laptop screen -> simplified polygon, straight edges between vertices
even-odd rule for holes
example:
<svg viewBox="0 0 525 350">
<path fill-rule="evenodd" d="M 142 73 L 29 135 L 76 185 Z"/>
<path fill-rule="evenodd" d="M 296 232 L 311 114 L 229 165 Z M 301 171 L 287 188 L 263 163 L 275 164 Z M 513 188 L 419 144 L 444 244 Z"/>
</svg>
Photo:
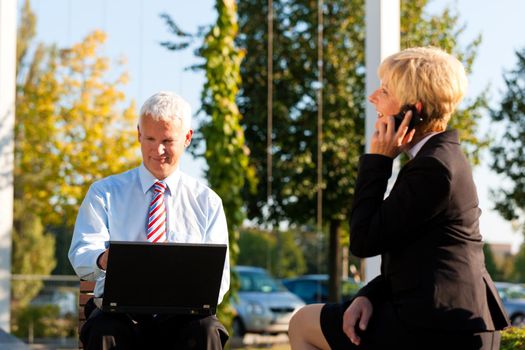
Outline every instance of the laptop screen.
<svg viewBox="0 0 525 350">
<path fill-rule="evenodd" d="M 143 242 L 122 242 L 112 241 L 110 244 L 102 307 L 104 311 L 114 312 L 147 313 L 199 314 L 204 315 L 214 314 L 216 310 L 226 253 L 226 245 L 220 244 L 157 243 Z"/>
</svg>

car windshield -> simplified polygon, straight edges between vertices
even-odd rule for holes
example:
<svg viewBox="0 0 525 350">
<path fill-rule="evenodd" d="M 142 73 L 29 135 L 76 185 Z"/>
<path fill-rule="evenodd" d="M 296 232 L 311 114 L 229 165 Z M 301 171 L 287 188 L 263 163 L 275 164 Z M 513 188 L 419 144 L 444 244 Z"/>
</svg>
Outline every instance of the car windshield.
<svg viewBox="0 0 525 350">
<path fill-rule="evenodd" d="M 258 292 L 269 293 L 283 291 L 287 290 L 280 283 L 273 278 L 267 274 L 259 272 L 239 272 L 240 280 L 240 292 Z"/>
</svg>

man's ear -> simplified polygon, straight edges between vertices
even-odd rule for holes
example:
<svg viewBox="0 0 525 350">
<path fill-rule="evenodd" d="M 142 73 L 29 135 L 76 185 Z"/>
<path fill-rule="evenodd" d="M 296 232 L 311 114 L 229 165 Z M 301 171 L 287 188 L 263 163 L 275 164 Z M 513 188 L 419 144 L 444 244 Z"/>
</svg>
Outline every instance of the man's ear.
<svg viewBox="0 0 525 350">
<path fill-rule="evenodd" d="M 141 134 L 140 127 L 141 126 L 137 125 L 137 136 L 139 144 L 141 141 L 140 138 L 141 140 Z"/>
<path fill-rule="evenodd" d="M 191 129 L 186 133 L 185 138 L 184 147 L 188 147 L 190 145 L 193 133 L 193 130 Z"/>
</svg>

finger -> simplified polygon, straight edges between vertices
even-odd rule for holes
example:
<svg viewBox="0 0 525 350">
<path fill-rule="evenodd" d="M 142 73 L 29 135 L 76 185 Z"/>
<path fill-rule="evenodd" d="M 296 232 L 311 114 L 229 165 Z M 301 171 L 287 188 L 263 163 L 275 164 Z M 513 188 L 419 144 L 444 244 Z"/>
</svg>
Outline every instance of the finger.
<svg viewBox="0 0 525 350">
<path fill-rule="evenodd" d="M 377 119 L 376 120 L 374 126 L 376 130 L 378 129 L 380 125 L 384 123 L 383 119 L 385 118 L 379 118 Z"/>
<path fill-rule="evenodd" d="M 393 131 L 394 134 L 396 132 L 395 127 L 395 120 L 393 116 L 390 116 L 386 118 L 387 120 L 386 126 L 386 130 L 385 131 L 390 134 Z"/>
<path fill-rule="evenodd" d="M 411 142 L 415 134 L 415 129 L 412 129 L 411 131 L 406 134 L 403 140 L 403 145 L 405 145 Z"/>
<path fill-rule="evenodd" d="M 355 326 L 357 322 L 359 316 L 354 312 L 345 312 L 345 319 L 343 323 L 343 330 L 346 335 L 347 335 L 351 342 L 357 345 L 359 345 L 360 341 L 360 337 L 356 334 L 355 330 Z"/>
<path fill-rule="evenodd" d="M 410 110 L 408 110 L 405 114 L 401 124 L 398 130 L 398 134 L 403 135 L 404 135 L 407 133 L 408 129 L 408 127 L 412 118 L 412 111 Z"/>
<path fill-rule="evenodd" d="M 387 124 L 384 122 L 389 118 L 382 117 L 384 118 L 382 118 L 376 122 L 376 129 L 378 132 L 378 136 L 382 136 L 381 137 L 385 134 L 387 129 Z"/>
<path fill-rule="evenodd" d="M 359 345 L 361 340 L 359 336 L 356 333 L 355 329 L 355 325 L 351 327 L 350 327 L 345 330 L 345 333 L 352 343 L 356 345 Z"/>
<path fill-rule="evenodd" d="M 365 308 L 362 313 L 361 316 L 359 324 L 359 328 L 363 331 L 365 331 L 367 327 L 372 314 L 371 309 Z"/>
</svg>

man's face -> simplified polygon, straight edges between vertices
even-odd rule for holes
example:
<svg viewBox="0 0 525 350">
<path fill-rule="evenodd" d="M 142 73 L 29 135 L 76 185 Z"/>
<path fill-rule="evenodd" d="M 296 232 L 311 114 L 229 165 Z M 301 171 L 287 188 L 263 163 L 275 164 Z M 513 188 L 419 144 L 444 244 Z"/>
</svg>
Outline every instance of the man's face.
<svg viewBox="0 0 525 350">
<path fill-rule="evenodd" d="M 143 119 L 141 124 L 138 128 L 138 138 L 141 145 L 141 150 L 143 161 L 145 166 L 157 179 L 161 180 L 166 178 L 176 170 L 181 156 L 184 150 L 190 143 L 192 135 L 192 130 L 185 132 L 181 120 L 177 119 L 166 121 L 162 120 L 156 121 L 146 115 Z"/>
</svg>

